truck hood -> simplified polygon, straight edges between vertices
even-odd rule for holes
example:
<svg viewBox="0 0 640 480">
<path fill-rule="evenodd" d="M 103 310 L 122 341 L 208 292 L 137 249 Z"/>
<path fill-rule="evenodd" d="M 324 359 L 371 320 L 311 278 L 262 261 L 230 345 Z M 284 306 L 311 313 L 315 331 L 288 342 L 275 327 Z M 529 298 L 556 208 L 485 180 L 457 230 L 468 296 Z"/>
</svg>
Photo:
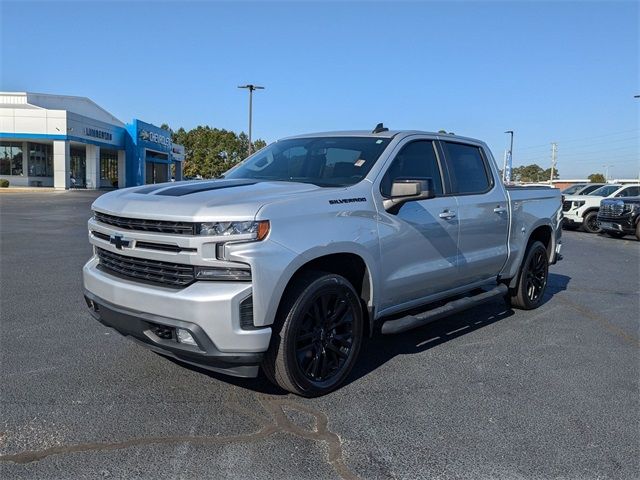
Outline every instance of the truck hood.
<svg viewBox="0 0 640 480">
<path fill-rule="evenodd" d="M 252 220 L 262 206 L 276 200 L 280 200 L 286 197 L 324 190 L 316 185 L 291 182 L 273 182 L 247 179 L 229 180 L 175 182 L 135 187 L 114 191 L 101 196 L 93 204 L 92 208 L 104 213 L 134 218 L 180 221 L 207 221 Z"/>
<path fill-rule="evenodd" d="M 584 195 L 568 195 L 570 196 L 565 196 L 565 201 L 583 201 L 591 203 L 596 202 L 598 202 L 606 197 L 602 196 Z"/>
</svg>

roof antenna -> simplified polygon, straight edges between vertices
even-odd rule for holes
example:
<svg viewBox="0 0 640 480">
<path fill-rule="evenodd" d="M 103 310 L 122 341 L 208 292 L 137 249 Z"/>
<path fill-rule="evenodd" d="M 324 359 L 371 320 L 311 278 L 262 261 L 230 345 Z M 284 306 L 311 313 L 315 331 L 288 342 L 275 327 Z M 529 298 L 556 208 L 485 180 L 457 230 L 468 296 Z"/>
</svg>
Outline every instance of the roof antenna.
<svg viewBox="0 0 640 480">
<path fill-rule="evenodd" d="M 378 123 L 372 132 L 374 134 L 380 133 L 382 132 L 389 131 L 389 129 L 385 127 L 384 127 L 383 123 Z"/>
</svg>

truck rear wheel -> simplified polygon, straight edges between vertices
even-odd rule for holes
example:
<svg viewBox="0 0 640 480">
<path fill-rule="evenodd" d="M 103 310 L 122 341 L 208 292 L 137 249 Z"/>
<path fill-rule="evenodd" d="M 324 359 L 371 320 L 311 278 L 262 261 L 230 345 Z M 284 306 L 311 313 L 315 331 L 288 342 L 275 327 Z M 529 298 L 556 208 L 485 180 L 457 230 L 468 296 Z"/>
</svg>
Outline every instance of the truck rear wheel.
<svg viewBox="0 0 640 480">
<path fill-rule="evenodd" d="M 512 306 L 526 310 L 535 309 L 541 305 L 547 284 L 548 276 L 548 255 L 546 247 L 539 241 L 535 241 L 528 246 L 523 262 L 521 265 L 517 284 L 515 289 L 511 290 L 510 301 Z"/>
<path fill-rule="evenodd" d="M 345 379 L 355 364 L 362 343 L 363 325 L 363 313 L 358 295 L 348 280 L 339 275 L 316 271 L 303 273 L 286 292 L 279 310 L 270 345 L 263 363 L 263 370 L 270 380 L 284 389 L 296 394 L 308 397 L 324 395 L 338 387 Z"/>
</svg>

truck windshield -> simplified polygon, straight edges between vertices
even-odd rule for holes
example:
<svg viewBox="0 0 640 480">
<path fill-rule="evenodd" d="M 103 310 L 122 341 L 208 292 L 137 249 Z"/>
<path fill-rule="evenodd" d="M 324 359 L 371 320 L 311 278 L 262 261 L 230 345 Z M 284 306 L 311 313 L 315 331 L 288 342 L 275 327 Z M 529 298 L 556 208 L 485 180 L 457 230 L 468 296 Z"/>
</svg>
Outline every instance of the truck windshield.
<svg viewBox="0 0 640 480">
<path fill-rule="evenodd" d="M 603 196 L 605 197 L 610 195 L 620 188 L 620 185 L 608 185 L 599 188 L 589 193 L 589 195 L 596 196 Z"/>
<path fill-rule="evenodd" d="M 310 137 L 282 140 L 269 145 L 227 172 L 223 177 L 237 179 L 253 179 L 310 183 L 323 187 L 349 186 L 359 182 L 365 177 L 389 143 L 390 138 L 362 137 Z"/>
</svg>

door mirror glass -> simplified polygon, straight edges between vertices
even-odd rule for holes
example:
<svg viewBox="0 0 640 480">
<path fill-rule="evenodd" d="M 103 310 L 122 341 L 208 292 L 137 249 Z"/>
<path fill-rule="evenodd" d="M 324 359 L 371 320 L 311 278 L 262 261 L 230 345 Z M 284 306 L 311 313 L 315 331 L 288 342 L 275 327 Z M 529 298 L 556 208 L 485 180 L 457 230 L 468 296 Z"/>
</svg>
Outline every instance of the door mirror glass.
<svg viewBox="0 0 640 480">
<path fill-rule="evenodd" d="M 433 185 L 433 178 L 428 178 L 410 179 L 396 178 L 393 182 L 391 188 L 391 198 L 383 200 L 384 209 L 391 213 L 396 212 L 402 204 L 411 201 L 415 201 L 433 198 L 435 197 L 435 193 Z"/>
</svg>

